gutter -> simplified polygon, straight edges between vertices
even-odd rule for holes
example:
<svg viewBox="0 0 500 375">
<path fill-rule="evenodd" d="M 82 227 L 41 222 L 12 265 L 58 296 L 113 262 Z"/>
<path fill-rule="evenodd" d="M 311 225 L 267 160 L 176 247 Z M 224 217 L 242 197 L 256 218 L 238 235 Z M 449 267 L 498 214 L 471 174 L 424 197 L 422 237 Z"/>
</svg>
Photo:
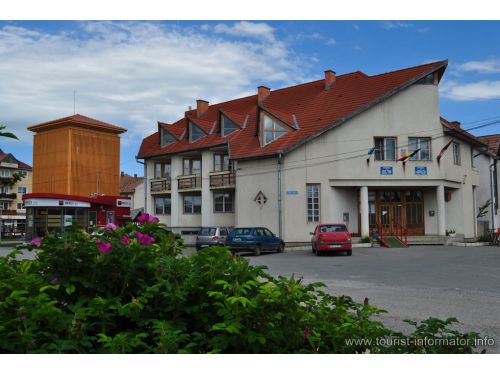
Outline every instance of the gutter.
<svg viewBox="0 0 500 375">
<path fill-rule="evenodd" d="M 282 162 L 283 154 L 280 152 L 278 156 L 278 210 L 278 228 L 279 238 L 282 239 L 282 185 Z"/>
</svg>

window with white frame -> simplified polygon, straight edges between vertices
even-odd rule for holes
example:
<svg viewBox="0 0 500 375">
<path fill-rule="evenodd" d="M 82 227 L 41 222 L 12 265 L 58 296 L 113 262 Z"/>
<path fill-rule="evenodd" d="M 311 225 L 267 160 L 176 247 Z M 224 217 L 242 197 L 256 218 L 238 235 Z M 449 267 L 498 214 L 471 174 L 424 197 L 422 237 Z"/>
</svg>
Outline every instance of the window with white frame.
<svg viewBox="0 0 500 375">
<path fill-rule="evenodd" d="M 320 222 L 320 184 L 306 184 L 307 192 L 307 222 Z"/>
<path fill-rule="evenodd" d="M 9 208 L 10 205 L 9 202 L 0 202 L 0 209 L 5 210 L 9 210 L 10 206 Z"/>
<path fill-rule="evenodd" d="M 234 198 L 234 196 L 232 192 L 222 192 L 220 193 L 214 193 L 214 212 L 219 213 L 229 213 L 233 212 Z"/>
<path fill-rule="evenodd" d="M 161 132 L 161 145 L 162 147 L 174 142 L 175 140 L 175 139 L 171 133 L 170 133 L 166 130 L 162 128 L 161 128 L 160 134 Z"/>
<path fill-rule="evenodd" d="M 17 192 L 20 194 L 26 194 L 27 192 L 27 188 L 25 187 L 18 187 Z"/>
<path fill-rule="evenodd" d="M 262 117 L 263 127 L 262 125 L 263 133 L 263 144 L 266 145 L 272 142 L 287 133 L 287 131 L 285 127 L 281 125 L 270 117 L 262 113 Z"/>
<path fill-rule="evenodd" d="M 165 196 L 157 196 L 154 198 L 155 210 L 155 214 L 164 215 L 170 215 L 171 213 L 171 198 L 170 194 Z"/>
<path fill-rule="evenodd" d="M 221 131 L 222 137 L 224 137 L 234 132 L 240 128 L 237 124 L 228 118 L 224 116 L 221 116 Z"/>
<path fill-rule="evenodd" d="M 1 177 L 9 177 L 10 175 L 10 173 L 8 169 L 2 169 L 1 172 Z"/>
<path fill-rule="evenodd" d="M 453 159 L 453 163 L 456 165 L 460 165 L 461 160 L 460 155 L 460 144 L 456 142 L 453 142 L 452 146 Z"/>
<path fill-rule="evenodd" d="M 159 162 L 154 164 L 154 178 L 170 178 L 171 176 L 171 163 L 169 162 Z"/>
<path fill-rule="evenodd" d="M 189 125 L 190 129 L 189 134 L 189 142 L 192 143 L 201 138 L 205 136 L 206 134 L 203 130 L 194 124 L 195 123 L 190 122 Z"/>
<path fill-rule="evenodd" d="M 375 160 L 381 161 L 388 160 L 396 160 L 396 149 L 397 139 L 394 137 L 375 137 Z"/>
<path fill-rule="evenodd" d="M 184 211 L 182 211 L 186 214 L 197 214 L 201 213 L 201 195 L 193 195 L 187 194 L 183 196 L 183 201 Z"/>
<path fill-rule="evenodd" d="M 421 149 L 409 160 L 431 160 L 430 153 L 431 138 L 425 137 L 409 137 L 409 151 L 410 153 L 418 149 Z"/>
<path fill-rule="evenodd" d="M 9 186 L 5 186 L 5 185 L 1 187 L 1 193 L 7 194 L 7 192 L 8 194 L 10 190 Z"/>
</svg>

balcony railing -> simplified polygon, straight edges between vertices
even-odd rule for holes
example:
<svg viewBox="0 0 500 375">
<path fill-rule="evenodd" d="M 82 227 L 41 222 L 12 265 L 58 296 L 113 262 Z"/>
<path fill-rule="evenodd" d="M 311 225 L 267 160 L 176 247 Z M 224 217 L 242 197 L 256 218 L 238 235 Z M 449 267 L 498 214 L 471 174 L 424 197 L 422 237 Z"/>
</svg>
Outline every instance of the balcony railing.
<svg viewBox="0 0 500 375">
<path fill-rule="evenodd" d="M 210 174 L 210 188 L 223 188 L 234 187 L 235 185 L 235 175 L 234 171 L 225 171 L 223 172 L 215 172 Z"/>
<path fill-rule="evenodd" d="M 5 200 L 13 200 L 17 198 L 17 194 L 15 193 L 0 193 L 0 199 Z"/>
<path fill-rule="evenodd" d="M 202 181 L 201 176 L 197 175 L 191 175 L 187 176 L 179 176 L 178 179 L 178 190 L 197 189 L 201 189 L 202 185 Z"/>
<path fill-rule="evenodd" d="M 159 178 L 161 179 L 157 179 L 151 180 L 151 186 L 150 184 L 151 192 L 152 193 L 158 193 L 167 192 L 171 190 L 171 179 L 169 178 Z"/>
</svg>

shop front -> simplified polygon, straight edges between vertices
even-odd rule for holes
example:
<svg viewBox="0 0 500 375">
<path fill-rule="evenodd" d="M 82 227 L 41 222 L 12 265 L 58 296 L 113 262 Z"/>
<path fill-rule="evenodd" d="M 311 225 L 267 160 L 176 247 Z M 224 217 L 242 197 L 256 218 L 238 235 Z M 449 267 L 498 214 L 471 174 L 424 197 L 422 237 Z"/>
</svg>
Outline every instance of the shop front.
<svg viewBox="0 0 500 375">
<path fill-rule="evenodd" d="M 130 198 L 119 196 L 104 196 L 86 197 L 44 193 L 25 194 L 23 198 L 26 209 L 26 239 L 29 240 L 35 237 L 41 237 L 47 234 L 61 233 L 67 226 L 76 225 L 86 230 L 91 230 L 94 226 L 101 227 L 109 223 L 120 225 L 130 220 Z"/>
</svg>

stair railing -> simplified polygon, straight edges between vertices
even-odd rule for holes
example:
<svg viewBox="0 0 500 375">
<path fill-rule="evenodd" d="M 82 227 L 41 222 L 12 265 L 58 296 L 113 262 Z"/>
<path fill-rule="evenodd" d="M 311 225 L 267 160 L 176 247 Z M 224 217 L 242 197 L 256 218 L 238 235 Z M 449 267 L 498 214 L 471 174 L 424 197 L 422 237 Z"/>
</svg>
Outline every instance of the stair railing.
<svg viewBox="0 0 500 375">
<path fill-rule="evenodd" d="M 393 222 L 396 228 L 396 233 L 395 237 L 406 247 L 408 247 L 408 238 L 407 240 L 408 229 L 400 223 L 399 223 L 394 220 L 394 222 Z"/>
<path fill-rule="evenodd" d="M 376 222 L 376 225 L 378 233 L 378 240 L 381 245 L 385 247 L 389 247 L 388 243 L 387 243 L 383 237 L 382 226 L 380 223 L 381 222 Z"/>
</svg>

